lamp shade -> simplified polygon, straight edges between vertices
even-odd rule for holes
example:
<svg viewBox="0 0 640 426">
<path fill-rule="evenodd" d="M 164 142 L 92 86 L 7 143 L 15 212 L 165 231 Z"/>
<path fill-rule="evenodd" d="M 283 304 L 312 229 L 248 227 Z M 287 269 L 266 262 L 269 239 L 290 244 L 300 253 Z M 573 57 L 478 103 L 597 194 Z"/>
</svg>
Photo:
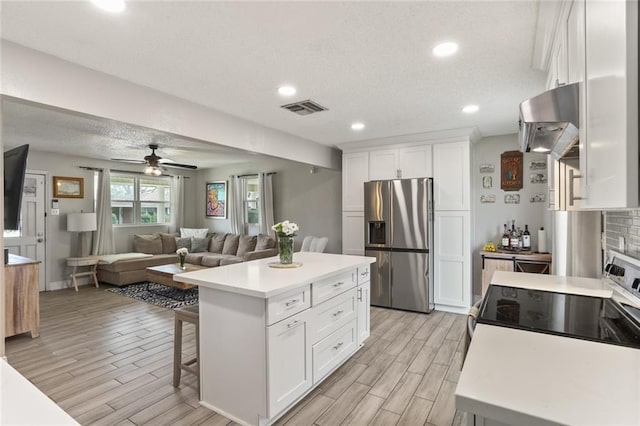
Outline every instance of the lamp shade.
<svg viewBox="0 0 640 426">
<path fill-rule="evenodd" d="M 74 232 L 94 231 L 97 229 L 96 220 L 96 213 L 70 213 L 67 217 L 67 230 Z"/>
</svg>

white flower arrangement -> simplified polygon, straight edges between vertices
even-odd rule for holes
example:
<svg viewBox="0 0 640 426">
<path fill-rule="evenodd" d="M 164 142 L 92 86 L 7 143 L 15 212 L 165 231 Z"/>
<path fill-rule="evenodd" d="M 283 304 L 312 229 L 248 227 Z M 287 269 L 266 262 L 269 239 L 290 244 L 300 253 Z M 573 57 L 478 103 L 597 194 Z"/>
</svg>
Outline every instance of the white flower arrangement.
<svg viewBox="0 0 640 426">
<path fill-rule="evenodd" d="M 176 254 L 178 254 L 180 256 L 185 256 L 189 254 L 189 252 L 187 248 L 185 247 L 183 247 L 176 250 Z"/>
<path fill-rule="evenodd" d="M 297 224 L 286 220 L 276 224 L 272 226 L 272 230 L 274 230 L 278 236 L 282 237 L 287 236 L 295 236 L 299 228 Z"/>
</svg>

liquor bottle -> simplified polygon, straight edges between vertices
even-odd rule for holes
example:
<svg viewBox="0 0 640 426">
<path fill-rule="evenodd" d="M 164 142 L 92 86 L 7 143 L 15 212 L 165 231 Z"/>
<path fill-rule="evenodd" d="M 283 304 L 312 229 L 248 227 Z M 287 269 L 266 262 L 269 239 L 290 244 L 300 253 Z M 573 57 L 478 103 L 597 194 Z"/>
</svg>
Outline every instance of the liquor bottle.
<svg viewBox="0 0 640 426">
<path fill-rule="evenodd" d="M 502 237 L 502 248 L 505 249 L 509 249 L 510 241 L 510 235 L 507 226 L 507 224 L 504 224 L 504 231 Z"/>
<path fill-rule="evenodd" d="M 531 248 L 531 240 L 530 233 L 528 229 L 528 225 L 525 225 L 525 228 L 522 239 L 523 241 L 523 249 L 528 250 L 532 249 Z"/>
<path fill-rule="evenodd" d="M 515 227 L 515 220 L 512 220 L 512 224 L 510 238 L 510 248 L 513 250 L 517 250 L 519 247 L 519 237 L 517 231 Z"/>
</svg>

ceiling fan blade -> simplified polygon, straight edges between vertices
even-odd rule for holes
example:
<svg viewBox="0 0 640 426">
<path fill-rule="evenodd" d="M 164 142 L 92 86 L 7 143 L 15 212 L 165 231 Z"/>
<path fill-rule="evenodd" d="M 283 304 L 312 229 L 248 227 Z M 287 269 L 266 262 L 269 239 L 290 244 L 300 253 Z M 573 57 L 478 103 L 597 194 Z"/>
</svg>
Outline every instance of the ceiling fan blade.
<svg viewBox="0 0 640 426">
<path fill-rule="evenodd" d="M 146 161 L 142 160 L 138 160 L 122 159 L 112 158 L 111 161 L 126 162 L 126 163 L 139 164 L 146 164 Z"/>
<path fill-rule="evenodd" d="M 197 166 L 193 165 L 181 164 L 175 163 L 171 163 L 163 162 L 159 164 L 163 167 L 186 168 L 184 169 L 197 169 Z"/>
</svg>

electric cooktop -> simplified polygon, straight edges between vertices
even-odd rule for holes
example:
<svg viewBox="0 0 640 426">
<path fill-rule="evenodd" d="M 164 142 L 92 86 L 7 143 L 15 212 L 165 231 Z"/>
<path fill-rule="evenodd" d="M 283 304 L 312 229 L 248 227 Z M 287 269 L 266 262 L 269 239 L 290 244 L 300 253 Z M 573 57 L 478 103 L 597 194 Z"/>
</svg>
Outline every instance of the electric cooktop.
<svg viewBox="0 0 640 426">
<path fill-rule="evenodd" d="M 550 334 L 630 347 L 640 349 L 640 310 L 624 303 L 619 303 L 612 299 L 525 289 L 513 287 L 490 285 L 481 306 L 477 321 L 479 323 Z"/>
</svg>

